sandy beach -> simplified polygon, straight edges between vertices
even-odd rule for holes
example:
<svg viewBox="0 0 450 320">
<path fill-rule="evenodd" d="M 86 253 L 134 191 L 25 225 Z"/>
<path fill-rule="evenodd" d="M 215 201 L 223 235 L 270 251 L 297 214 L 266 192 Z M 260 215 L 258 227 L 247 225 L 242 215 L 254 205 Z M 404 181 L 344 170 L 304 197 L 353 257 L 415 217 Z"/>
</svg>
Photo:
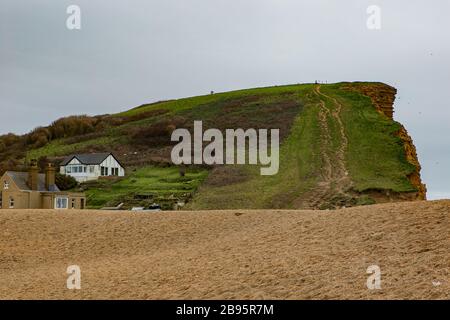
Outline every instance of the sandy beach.
<svg viewBox="0 0 450 320">
<path fill-rule="evenodd" d="M 450 201 L 414 202 L 377 205 L 326 211 L 268 210 L 247 210 L 140 213 L 108 211 L 0 210 L 0 299 L 450 299 Z M 70 290 L 66 288 L 67 268 L 71 265 L 79 265 L 81 272 L 81 290 Z M 372 265 L 378 265 L 381 270 L 381 290 L 368 290 L 366 283 L 368 276 L 366 269 Z"/>
</svg>

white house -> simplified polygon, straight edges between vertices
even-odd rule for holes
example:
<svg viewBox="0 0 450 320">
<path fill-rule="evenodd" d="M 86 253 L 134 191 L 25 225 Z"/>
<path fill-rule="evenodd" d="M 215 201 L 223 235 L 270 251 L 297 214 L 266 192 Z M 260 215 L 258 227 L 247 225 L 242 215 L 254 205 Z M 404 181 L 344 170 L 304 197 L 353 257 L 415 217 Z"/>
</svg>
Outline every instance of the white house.
<svg viewBox="0 0 450 320">
<path fill-rule="evenodd" d="M 60 165 L 60 173 L 74 177 L 79 182 L 83 182 L 91 180 L 96 180 L 100 177 L 105 176 L 117 176 L 121 177 L 125 175 L 125 171 L 120 162 L 116 159 L 112 153 L 98 153 L 94 154 L 78 154 L 69 156 L 64 159 Z"/>
</svg>

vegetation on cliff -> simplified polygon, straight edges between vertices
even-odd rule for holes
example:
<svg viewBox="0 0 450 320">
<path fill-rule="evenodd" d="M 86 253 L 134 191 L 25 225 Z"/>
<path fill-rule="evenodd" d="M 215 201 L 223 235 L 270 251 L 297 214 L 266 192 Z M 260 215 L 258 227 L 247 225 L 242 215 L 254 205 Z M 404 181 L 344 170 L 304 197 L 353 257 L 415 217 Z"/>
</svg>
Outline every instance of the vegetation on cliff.
<svg viewBox="0 0 450 320">
<path fill-rule="evenodd" d="M 88 193 L 88 204 L 93 207 L 110 206 L 125 201 L 128 205 L 156 201 L 166 204 L 167 208 L 178 201 L 188 201 L 188 207 L 195 209 L 229 208 L 333 208 L 390 201 L 420 199 L 425 198 L 425 187 L 420 180 L 420 165 L 411 139 L 402 125 L 392 119 L 395 89 L 382 83 L 338 83 L 324 85 L 306 84 L 250 89 L 161 102 L 141 106 L 119 114 L 96 116 L 74 116 L 57 120 L 50 126 L 36 129 L 26 135 L 18 136 L 10 134 L 0 137 L 0 171 L 24 168 L 26 161 L 33 158 L 48 159 L 56 163 L 66 155 L 74 153 L 113 151 L 126 167 L 128 175 L 125 179 L 104 180 L 80 186 Z M 280 170 L 276 176 L 260 176 L 258 168 L 250 165 L 202 167 L 188 167 L 184 176 L 179 174 L 179 169 L 171 166 L 170 153 L 173 144 L 170 140 L 171 132 L 176 128 L 193 129 L 194 120 L 202 120 L 204 129 L 217 128 L 223 131 L 228 128 L 279 128 L 281 141 Z"/>
</svg>

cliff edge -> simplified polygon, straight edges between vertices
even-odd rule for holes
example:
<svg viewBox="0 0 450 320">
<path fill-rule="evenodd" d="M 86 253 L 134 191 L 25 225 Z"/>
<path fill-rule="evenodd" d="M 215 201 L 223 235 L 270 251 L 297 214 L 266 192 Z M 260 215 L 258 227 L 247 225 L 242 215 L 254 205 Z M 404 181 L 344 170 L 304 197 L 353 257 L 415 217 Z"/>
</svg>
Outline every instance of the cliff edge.
<svg viewBox="0 0 450 320">
<path fill-rule="evenodd" d="M 352 84 L 348 86 L 348 89 L 359 92 L 370 98 L 374 106 L 379 113 L 384 115 L 394 121 L 394 104 L 397 92 L 397 89 L 391 86 L 381 83 L 372 83 L 369 85 L 360 84 L 356 85 Z M 418 189 L 415 200 L 426 200 L 426 185 L 422 182 L 420 173 L 421 171 L 421 166 L 417 154 L 416 148 L 411 137 L 408 133 L 405 127 L 401 124 L 399 124 L 401 127 L 396 134 L 403 142 L 403 145 L 407 161 L 415 167 L 415 171 L 408 175 L 408 178 L 412 185 Z"/>
</svg>

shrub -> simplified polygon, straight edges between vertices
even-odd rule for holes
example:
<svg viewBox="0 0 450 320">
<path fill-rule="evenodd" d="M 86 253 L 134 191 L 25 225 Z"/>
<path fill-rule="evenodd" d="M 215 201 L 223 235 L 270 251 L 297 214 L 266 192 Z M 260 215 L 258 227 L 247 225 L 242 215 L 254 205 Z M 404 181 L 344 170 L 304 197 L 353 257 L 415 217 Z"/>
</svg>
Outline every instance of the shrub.
<svg viewBox="0 0 450 320">
<path fill-rule="evenodd" d="M 77 135 L 90 133 L 95 131 L 95 125 L 98 125 L 98 119 L 95 117 L 91 117 L 84 115 L 80 116 L 72 116 L 64 118 L 57 120 L 51 124 L 48 128 L 52 140 L 58 138 L 71 137 Z"/>
<path fill-rule="evenodd" d="M 41 127 L 39 127 L 34 129 L 34 130 L 27 134 L 25 138 L 27 145 L 31 145 L 35 148 L 38 148 L 46 144 L 49 140 L 51 136 L 50 132 L 47 128 Z"/>
<path fill-rule="evenodd" d="M 0 140 L 8 147 L 14 144 L 16 144 L 20 142 L 21 141 L 21 137 L 11 133 L 8 133 L 8 134 L 0 136 Z"/>
<path fill-rule="evenodd" d="M 170 143 L 170 131 L 168 127 L 169 125 L 168 121 L 162 121 L 153 124 L 149 126 L 136 129 L 131 132 L 131 136 L 134 142 L 138 144 L 152 146 L 158 146 L 165 145 Z"/>
<path fill-rule="evenodd" d="M 55 181 L 58 188 L 62 191 L 63 191 L 75 188 L 78 184 L 78 182 L 73 177 L 65 175 L 58 173 L 56 173 Z"/>
</svg>

